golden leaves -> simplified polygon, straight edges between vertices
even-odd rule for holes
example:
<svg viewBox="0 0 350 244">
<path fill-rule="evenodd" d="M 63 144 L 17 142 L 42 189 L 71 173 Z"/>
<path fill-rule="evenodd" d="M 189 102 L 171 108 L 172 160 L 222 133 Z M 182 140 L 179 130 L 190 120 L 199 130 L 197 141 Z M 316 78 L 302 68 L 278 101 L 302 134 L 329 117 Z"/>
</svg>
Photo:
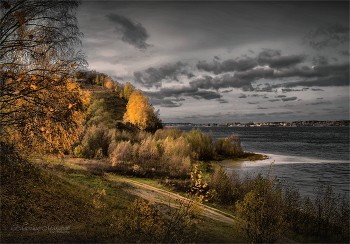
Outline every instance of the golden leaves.
<svg viewBox="0 0 350 244">
<path fill-rule="evenodd" d="M 68 108 L 69 109 L 73 108 L 72 107 L 76 105 L 76 103 L 73 104 L 69 103 Z"/>
<path fill-rule="evenodd" d="M 22 11 L 20 12 L 18 12 L 18 11 L 13 14 L 18 17 L 18 21 L 20 24 L 24 24 L 25 22 L 25 17 L 26 13 Z"/>
</svg>

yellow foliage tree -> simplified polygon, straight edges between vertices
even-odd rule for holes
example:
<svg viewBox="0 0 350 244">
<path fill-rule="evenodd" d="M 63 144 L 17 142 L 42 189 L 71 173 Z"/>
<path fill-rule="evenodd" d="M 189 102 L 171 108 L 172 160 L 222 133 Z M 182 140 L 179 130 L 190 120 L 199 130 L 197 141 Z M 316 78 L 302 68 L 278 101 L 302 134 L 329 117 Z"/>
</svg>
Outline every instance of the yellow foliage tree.
<svg viewBox="0 0 350 244">
<path fill-rule="evenodd" d="M 145 130 L 148 127 L 152 125 L 153 119 L 155 116 L 154 111 L 151 105 L 149 104 L 148 97 L 142 94 L 141 90 L 135 90 L 135 91 L 131 93 L 126 109 L 126 113 L 124 115 L 124 122 L 129 122 L 135 125 L 141 129 L 141 130 Z"/>
<path fill-rule="evenodd" d="M 70 79 L 85 63 L 83 55 L 74 51 L 79 41 L 80 33 L 77 26 L 74 10 L 78 7 L 78 1 L 15 0 L 9 2 L 1 0 L 0 17 L 0 132 L 1 141 L 16 144 L 17 148 L 49 151 L 54 152 L 62 152 L 68 149 L 78 136 L 81 120 L 84 115 L 84 111 L 89 100 L 88 95 L 84 95 L 75 82 Z"/>
</svg>

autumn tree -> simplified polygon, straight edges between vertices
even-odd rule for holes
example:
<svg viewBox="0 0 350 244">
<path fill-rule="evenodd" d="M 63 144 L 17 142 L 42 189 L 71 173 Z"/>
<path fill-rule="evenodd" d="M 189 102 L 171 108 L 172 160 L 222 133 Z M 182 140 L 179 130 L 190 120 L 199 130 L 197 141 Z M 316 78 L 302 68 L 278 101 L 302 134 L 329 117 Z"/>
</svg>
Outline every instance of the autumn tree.
<svg viewBox="0 0 350 244">
<path fill-rule="evenodd" d="M 1 1 L 0 18 L 0 139 L 6 142 L 12 142 L 25 148 L 33 147 L 36 151 L 41 148 L 45 151 L 60 152 L 67 150 L 77 137 L 81 120 L 83 116 L 83 111 L 88 102 L 88 96 L 84 95 L 75 82 L 70 79 L 86 62 L 83 55 L 75 50 L 80 44 L 80 39 L 82 35 L 79 31 L 75 16 L 75 11 L 80 1 L 14 0 L 14 1 Z"/>
<path fill-rule="evenodd" d="M 146 130 L 149 128 L 157 128 L 157 127 L 161 128 L 161 124 L 159 119 L 152 106 L 149 104 L 148 97 L 142 94 L 141 90 L 137 90 L 132 92 L 129 99 L 126 109 L 126 113 L 124 115 L 124 122 L 129 122 L 133 124 L 142 130 Z"/>
<path fill-rule="evenodd" d="M 123 91 L 121 93 L 121 97 L 125 98 L 126 100 L 130 100 L 129 99 L 131 95 L 134 90 L 134 88 L 131 83 L 128 82 L 124 87 Z"/>
</svg>

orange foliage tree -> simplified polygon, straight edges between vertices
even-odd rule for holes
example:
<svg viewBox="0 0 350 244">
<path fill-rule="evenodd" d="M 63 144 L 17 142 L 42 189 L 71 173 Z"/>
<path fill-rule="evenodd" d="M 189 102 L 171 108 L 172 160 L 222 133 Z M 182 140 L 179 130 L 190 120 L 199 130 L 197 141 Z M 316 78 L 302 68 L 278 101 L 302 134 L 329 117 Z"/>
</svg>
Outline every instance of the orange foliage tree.
<svg viewBox="0 0 350 244">
<path fill-rule="evenodd" d="M 141 90 L 136 90 L 131 93 L 126 109 L 126 113 L 124 115 L 124 122 L 129 122 L 133 124 L 142 130 L 149 130 L 154 131 L 159 128 L 161 128 L 161 122 L 148 100 L 148 97 L 143 94 Z"/>
<path fill-rule="evenodd" d="M 86 62 L 84 56 L 79 52 L 75 52 L 75 48 L 79 46 L 81 34 L 78 29 L 75 16 L 75 10 L 78 6 L 78 1 L 13 0 L 15 1 L 1 1 L 0 20 L 0 139 L 6 142 L 11 142 L 24 149 L 34 148 L 36 151 L 40 149 L 52 152 L 62 152 L 68 149 L 78 136 L 83 112 L 89 100 L 88 95 L 84 95 L 77 85 L 70 79 Z"/>
</svg>

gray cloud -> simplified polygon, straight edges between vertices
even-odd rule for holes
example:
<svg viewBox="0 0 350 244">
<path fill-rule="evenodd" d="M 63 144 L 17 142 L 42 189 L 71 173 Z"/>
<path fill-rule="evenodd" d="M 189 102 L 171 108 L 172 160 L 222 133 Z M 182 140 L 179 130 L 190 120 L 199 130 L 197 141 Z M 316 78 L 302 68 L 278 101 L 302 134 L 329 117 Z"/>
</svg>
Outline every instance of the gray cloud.
<svg viewBox="0 0 350 244">
<path fill-rule="evenodd" d="M 215 59 L 212 63 L 207 63 L 207 61 L 199 61 L 196 66 L 200 70 L 214 73 L 215 74 L 219 74 L 227 72 L 240 71 L 245 71 L 250 70 L 259 65 L 267 65 L 271 68 L 276 68 L 276 69 L 292 67 L 300 63 L 305 60 L 305 55 L 282 55 L 280 50 L 267 49 L 263 49 L 263 51 L 259 53 L 257 57 L 253 58 L 246 56 L 239 58 L 234 59 L 230 59 L 220 62 Z"/>
<path fill-rule="evenodd" d="M 152 91 L 144 92 L 146 95 L 150 97 L 152 104 L 154 101 L 156 105 L 159 105 L 169 107 L 175 107 L 175 105 L 179 105 L 180 106 L 182 104 L 173 103 L 176 102 L 183 101 L 184 99 L 179 97 L 182 96 L 191 97 L 197 99 L 213 100 L 215 99 L 221 103 L 223 103 L 227 101 L 223 99 L 222 100 L 222 95 L 218 93 L 213 91 L 199 90 L 198 88 L 194 87 L 189 87 L 183 86 L 185 87 L 180 87 L 162 88 L 158 91 Z M 167 99 L 165 98 L 169 98 L 172 97 L 176 99 Z"/>
<path fill-rule="evenodd" d="M 282 99 L 282 101 L 292 101 L 297 100 L 297 97 L 285 97 L 280 99 Z"/>
<path fill-rule="evenodd" d="M 116 24 L 116 29 L 115 29 L 117 33 L 122 35 L 122 41 L 132 45 L 141 50 L 147 49 L 147 48 L 151 46 L 152 45 L 147 44 L 146 41 L 149 37 L 149 36 L 146 30 L 140 23 L 136 23 L 134 22 L 130 19 L 121 15 L 115 14 L 111 14 L 107 15 L 108 20 Z"/>
<path fill-rule="evenodd" d="M 220 74 L 225 72 L 242 71 L 243 71 L 254 68 L 256 65 L 256 61 L 252 58 L 246 57 L 242 57 L 244 58 L 229 59 L 222 62 L 217 61 L 217 59 L 212 62 L 214 63 L 210 64 L 205 61 L 199 61 L 197 64 L 197 68 L 200 70 L 209 71 L 207 72 L 212 72 L 215 74 Z"/>
<path fill-rule="evenodd" d="M 349 56 L 349 54 L 350 56 L 349 51 L 339 51 L 338 53 L 343 56 Z"/>
<path fill-rule="evenodd" d="M 168 99 L 160 98 L 150 97 L 150 103 L 153 105 L 160 105 L 162 107 L 178 107 L 182 106 L 182 103 L 177 103 L 176 104 L 175 99 Z"/>
<path fill-rule="evenodd" d="M 271 99 L 267 101 L 273 102 L 280 101 L 280 99 Z"/>
<path fill-rule="evenodd" d="M 246 98 L 248 97 L 244 94 L 242 94 L 238 97 L 241 98 Z"/>
<path fill-rule="evenodd" d="M 310 103 L 310 105 L 315 105 L 328 104 L 333 104 L 329 101 L 319 101 L 321 102 Z"/>
<path fill-rule="evenodd" d="M 156 68 L 151 67 L 143 71 L 138 72 L 134 72 L 135 83 L 136 82 L 148 88 L 153 87 L 153 86 L 158 88 L 162 86 L 162 81 L 165 81 L 170 82 L 175 81 L 179 82 L 178 77 L 181 75 L 185 75 L 189 78 L 194 77 L 192 76 L 194 75 L 187 71 L 187 69 L 188 65 L 184 63 L 180 62 L 176 62 L 178 63 L 164 65 L 160 67 Z"/>
<path fill-rule="evenodd" d="M 215 101 L 219 101 L 221 103 L 228 103 L 228 100 L 220 98 Z"/>
<path fill-rule="evenodd" d="M 342 44 L 349 42 L 349 27 L 347 26 L 343 26 L 339 24 L 328 24 L 328 25 L 320 27 L 314 30 L 310 31 L 306 37 L 305 36 L 304 41 L 308 43 L 311 47 L 317 50 L 321 50 L 328 47 L 336 47 Z"/>
<path fill-rule="evenodd" d="M 329 62 L 328 58 L 322 55 L 317 55 L 317 56 L 313 58 L 313 63 L 317 65 L 327 65 Z"/>
<path fill-rule="evenodd" d="M 257 61 L 260 65 L 267 65 L 272 68 L 278 68 L 276 69 L 283 68 L 293 66 L 302 62 L 306 58 L 302 55 L 292 55 L 282 56 L 280 50 L 266 49 L 263 50 L 263 51 L 258 54 Z"/>
<path fill-rule="evenodd" d="M 230 88 L 228 87 L 237 88 L 241 88 L 246 91 L 254 90 L 251 84 L 251 80 L 247 79 L 243 79 L 239 77 L 239 75 L 232 76 L 232 75 L 227 74 L 222 76 L 218 76 L 214 78 L 210 76 L 207 75 L 201 78 L 196 78 L 198 79 L 193 80 L 189 83 L 191 87 L 195 87 L 205 89 L 215 89 L 217 90 L 221 88 Z"/>
</svg>

